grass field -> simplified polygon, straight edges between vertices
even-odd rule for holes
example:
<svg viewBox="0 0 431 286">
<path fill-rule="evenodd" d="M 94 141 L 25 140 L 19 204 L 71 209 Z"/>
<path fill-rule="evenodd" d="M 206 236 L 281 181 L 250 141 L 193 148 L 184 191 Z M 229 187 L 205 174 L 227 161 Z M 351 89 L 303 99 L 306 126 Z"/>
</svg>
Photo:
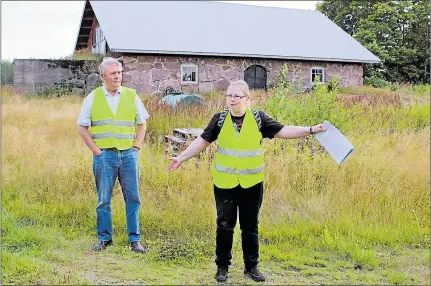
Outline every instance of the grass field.
<svg viewBox="0 0 431 286">
<path fill-rule="evenodd" d="M 163 137 L 177 127 L 204 128 L 214 113 L 221 109 L 223 100 L 219 93 L 206 94 L 207 107 L 175 111 L 157 105 L 155 99 L 141 95 L 150 114 L 146 140 L 140 154 L 141 176 L 141 204 L 140 214 L 143 243 L 149 250 L 144 256 L 133 253 L 128 249 L 124 203 L 118 183 L 115 188 L 113 202 L 114 245 L 101 253 L 92 252 L 89 247 L 97 241 L 95 230 L 97 201 L 92 170 L 92 155 L 78 134 L 76 122 L 83 98 L 75 95 L 48 98 L 15 96 L 11 87 L 2 87 L 2 284 L 214 284 L 215 221 L 216 215 L 210 172 L 214 146 L 204 153 L 198 165 L 193 158 L 175 172 L 167 173 L 168 158 L 164 153 L 166 146 Z M 266 168 L 264 200 L 260 217 L 260 269 L 268 275 L 267 284 L 430 284 L 430 189 L 430 108 L 428 95 L 404 91 L 401 95 L 390 91 L 359 89 L 342 90 L 336 97 L 338 111 L 330 109 L 330 116 L 347 116 L 341 128 L 356 149 L 340 168 L 326 153 L 315 153 L 312 157 L 308 149 L 298 150 L 297 145 L 300 140 L 263 140 Z M 244 278 L 239 226 L 235 229 L 233 260 L 228 284 L 257 284 Z M 288 122 L 290 117 L 274 107 L 269 99 L 274 94 L 255 92 L 254 101 L 258 108 L 273 110 Z M 287 109 L 297 103 L 285 102 Z M 309 144 L 319 144 L 310 137 Z"/>
</svg>

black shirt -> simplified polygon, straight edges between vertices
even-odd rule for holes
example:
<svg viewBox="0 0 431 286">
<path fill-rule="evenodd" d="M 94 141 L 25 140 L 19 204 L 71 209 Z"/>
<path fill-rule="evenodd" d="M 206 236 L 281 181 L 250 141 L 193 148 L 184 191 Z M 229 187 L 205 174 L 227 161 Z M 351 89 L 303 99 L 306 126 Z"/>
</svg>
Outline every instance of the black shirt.
<svg viewBox="0 0 431 286">
<path fill-rule="evenodd" d="M 260 129 L 263 138 L 268 138 L 272 139 L 284 126 L 284 125 L 274 120 L 270 117 L 263 111 L 259 111 L 261 119 L 261 129 Z M 214 142 L 217 138 L 222 128 L 217 125 L 217 123 L 220 117 L 221 113 L 216 113 L 213 117 L 208 125 L 200 136 L 206 141 L 210 143 Z M 241 129 L 245 115 L 238 117 L 231 115 L 232 120 L 237 126 L 239 132 Z"/>
</svg>

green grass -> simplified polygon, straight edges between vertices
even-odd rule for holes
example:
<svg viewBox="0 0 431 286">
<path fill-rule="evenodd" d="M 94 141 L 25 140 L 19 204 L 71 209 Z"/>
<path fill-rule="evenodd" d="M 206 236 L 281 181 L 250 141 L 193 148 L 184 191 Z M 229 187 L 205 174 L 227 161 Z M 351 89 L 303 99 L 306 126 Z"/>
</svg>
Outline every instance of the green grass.
<svg viewBox="0 0 431 286">
<path fill-rule="evenodd" d="M 101 253 L 91 252 L 90 247 L 95 242 L 96 200 L 91 154 L 78 135 L 76 122 L 82 100 L 78 96 L 42 98 L 13 96 L 10 89 L 4 88 L 2 97 L 2 280 L 5 284 L 213 284 L 216 216 L 210 172 L 211 160 L 214 154 L 214 145 L 204 153 L 199 164 L 193 158 L 172 174 L 167 172 L 168 156 L 163 153 L 166 146 L 163 137 L 177 127 L 203 128 L 215 112 L 221 109 L 223 99 L 215 93 L 208 94 L 208 106 L 204 108 L 173 111 L 157 106 L 154 99 L 142 96 L 152 117 L 148 122 L 148 135 L 140 154 L 141 180 L 141 202 L 140 217 L 144 243 L 148 250 L 146 255 L 133 254 L 128 248 L 124 204 L 119 184 L 115 186 L 112 205 L 113 211 L 114 245 Z M 356 148 L 354 152 L 339 168 L 328 154 L 316 152 L 312 157 L 307 146 L 302 152 L 296 147 L 300 140 L 264 140 L 266 170 L 264 200 L 260 216 L 260 240 L 261 270 L 268 274 L 267 284 L 430 284 L 429 175 L 430 142 L 429 119 L 429 102 L 396 106 L 382 101 L 374 106 L 353 105 L 344 109 L 354 115 L 344 126 L 346 134 Z M 229 284 L 257 284 L 243 277 L 240 229 L 237 225 L 234 236 L 233 257 Z M 266 94 L 255 94 L 254 101 L 257 106 L 264 106 Z M 310 138 L 309 143 L 317 146 L 318 142 Z"/>
</svg>

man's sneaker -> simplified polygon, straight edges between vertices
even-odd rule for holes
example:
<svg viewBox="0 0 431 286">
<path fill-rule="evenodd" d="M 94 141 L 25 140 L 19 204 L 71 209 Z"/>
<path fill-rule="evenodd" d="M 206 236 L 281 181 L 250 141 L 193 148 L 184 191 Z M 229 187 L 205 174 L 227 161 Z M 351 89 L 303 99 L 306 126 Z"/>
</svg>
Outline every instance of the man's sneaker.
<svg viewBox="0 0 431 286">
<path fill-rule="evenodd" d="M 215 279 L 219 282 L 225 282 L 228 278 L 228 267 L 219 266 L 215 275 Z"/>
<path fill-rule="evenodd" d="M 264 274 L 260 272 L 257 266 L 249 270 L 245 269 L 244 272 L 245 275 L 249 277 L 253 280 L 257 282 L 261 282 L 265 281 L 266 278 Z"/>
</svg>

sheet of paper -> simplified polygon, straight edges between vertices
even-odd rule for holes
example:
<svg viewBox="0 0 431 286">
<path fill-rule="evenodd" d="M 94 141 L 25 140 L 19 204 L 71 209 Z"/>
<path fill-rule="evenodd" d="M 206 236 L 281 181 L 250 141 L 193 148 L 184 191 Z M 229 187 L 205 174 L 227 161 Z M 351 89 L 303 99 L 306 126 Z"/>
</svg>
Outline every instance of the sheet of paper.
<svg viewBox="0 0 431 286">
<path fill-rule="evenodd" d="M 354 149 L 353 145 L 352 145 L 340 131 L 328 121 L 324 121 L 323 125 L 327 131 L 316 134 L 315 133 L 315 137 L 319 142 L 333 158 L 337 163 L 339 165 L 349 156 Z"/>
</svg>

